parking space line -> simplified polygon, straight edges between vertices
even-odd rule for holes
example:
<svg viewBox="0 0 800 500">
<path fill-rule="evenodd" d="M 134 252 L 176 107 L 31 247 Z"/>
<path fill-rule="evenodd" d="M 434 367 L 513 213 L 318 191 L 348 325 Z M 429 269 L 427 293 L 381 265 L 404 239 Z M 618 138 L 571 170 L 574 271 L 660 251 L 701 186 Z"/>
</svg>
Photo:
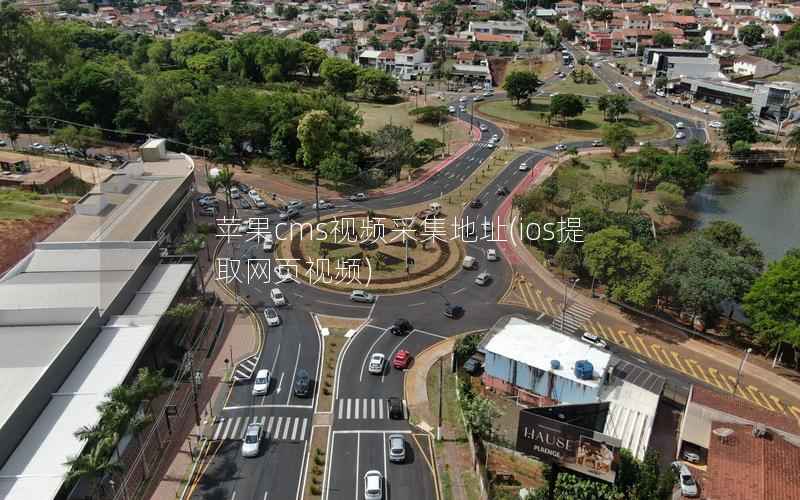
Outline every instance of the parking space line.
<svg viewBox="0 0 800 500">
<path fill-rule="evenodd" d="M 776 411 L 769 402 L 765 395 L 756 387 L 749 384 L 746 388 L 748 393 L 751 395 L 753 400 L 760 406 L 764 407 L 764 408 L 774 412 Z"/>
<path fill-rule="evenodd" d="M 796 406 L 791 406 L 790 405 L 789 410 L 792 414 L 798 421 L 799 424 L 800 422 L 800 409 Z"/>
<path fill-rule="evenodd" d="M 710 367 L 708 369 L 709 374 L 717 381 L 717 387 L 729 393 L 733 392 L 732 388 L 725 379 L 724 375 L 714 368 Z"/>
<path fill-rule="evenodd" d="M 779 408 L 780 412 L 786 414 L 787 412 L 779 398 L 773 395 L 770 395 L 770 398 L 777 408 Z"/>
<path fill-rule="evenodd" d="M 698 372 L 694 377 L 705 382 L 710 385 L 714 385 L 706 375 L 704 370 L 695 359 L 686 358 L 686 365 L 692 368 L 692 370 Z"/>
</svg>

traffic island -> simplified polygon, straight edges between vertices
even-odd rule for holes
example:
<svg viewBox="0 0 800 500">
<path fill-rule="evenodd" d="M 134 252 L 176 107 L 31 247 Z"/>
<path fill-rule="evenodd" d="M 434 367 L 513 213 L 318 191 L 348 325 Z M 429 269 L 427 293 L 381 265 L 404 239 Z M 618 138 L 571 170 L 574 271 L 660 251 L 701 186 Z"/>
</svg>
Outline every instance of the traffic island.
<svg viewBox="0 0 800 500">
<path fill-rule="evenodd" d="M 344 292 L 363 289 L 384 294 L 406 292 L 432 286 L 458 271 L 463 251 L 453 236 L 455 232 L 452 218 L 438 210 L 411 206 L 396 212 L 375 213 L 371 211 L 338 215 L 324 219 L 317 223 L 298 223 L 291 227 L 289 236 L 278 247 L 278 258 L 296 264 L 298 277 L 313 286 Z"/>
<path fill-rule="evenodd" d="M 330 426 L 313 426 L 311 437 L 309 444 L 309 453 L 307 457 L 303 494 L 303 500 L 313 500 L 321 497 L 324 487 L 325 473 L 329 462 L 328 457 L 328 444 L 330 433 Z"/>
</svg>

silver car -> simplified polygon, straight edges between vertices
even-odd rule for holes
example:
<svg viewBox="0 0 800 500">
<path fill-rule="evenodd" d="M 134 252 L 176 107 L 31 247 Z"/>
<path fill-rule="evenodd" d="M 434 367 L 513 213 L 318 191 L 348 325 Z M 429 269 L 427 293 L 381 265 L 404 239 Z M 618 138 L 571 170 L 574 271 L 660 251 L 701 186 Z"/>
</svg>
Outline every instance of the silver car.
<svg viewBox="0 0 800 500">
<path fill-rule="evenodd" d="M 389 460 L 392 462 L 404 462 L 406 457 L 405 442 L 402 435 L 398 434 L 392 434 L 388 436 L 389 444 Z"/>
<path fill-rule="evenodd" d="M 247 427 L 242 444 L 241 452 L 243 457 L 247 458 L 251 457 L 255 457 L 259 454 L 261 442 L 263 438 L 263 427 L 259 424 L 251 424 Z"/>
</svg>

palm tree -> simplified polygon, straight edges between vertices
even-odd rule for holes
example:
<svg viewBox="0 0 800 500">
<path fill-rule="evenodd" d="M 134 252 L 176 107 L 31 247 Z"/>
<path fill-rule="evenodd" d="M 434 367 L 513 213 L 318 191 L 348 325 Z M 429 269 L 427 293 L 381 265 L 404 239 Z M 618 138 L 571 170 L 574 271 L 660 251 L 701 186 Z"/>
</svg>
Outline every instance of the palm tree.
<svg viewBox="0 0 800 500">
<path fill-rule="evenodd" d="M 177 335 L 183 339 L 184 337 L 184 333 L 189 326 L 189 322 L 196 314 L 200 307 L 200 301 L 198 300 L 193 302 L 176 304 L 166 311 L 165 315 L 171 319 L 174 320 L 180 330 L 180 335 Z"/>
<path fill-rule="evenodd" d="M 196 256 L 199 251 L 205 246 L 207 249 L 206 239 L 195 234 L 195 235 L 190 234 L 186 236 L 182 244 L 177 249 L 178 254 L 192 254 Z M 204 273 L 199 259 L 196 259 L 197 270 L 202 292 L 205 296 L 205 286 Z"/>
<path fill-rule="evenodd" d="M 218 176 L 206 176 L 206 182 L 212 195 L 215 196 L 221 185 L 219 181 Z"/>
<path fill-rule="evenodd" d="M 603 95 L 598 98 L 597 105 L 598 109 L 603 113 L 603 120 L 605 121 L 607 118 L 607 112 L 609 108 L 609 104 L 610 104 L 608 96 Z"/>
<path fill-rule="evenodd" d="M 105 427 L 99 422 L 92 425 L 85 425 L 79 428 L 73 435 L 82 441 L 93 442 L 97 442 L 104 438 L 108 437 L 108 433 Z"/>
<path fill-rule="evenodd" d="M 139 369 L 134 385 L 134 390 L 140 400 L 152 400 L 168 391 L 172 386 L 171 381 L 164 375 L 162 370 L 152 370 L 147 367 Z M 201 305 L 200 301 L 196 301 L 183 305 L 190 306 L 192 315 L 198 311 Z"/>
<path fill-rule="evenodd" d="M 227 207 L 230 208 L 232 207 L 231 189 L 233 185 L 234 172 L 227 167 L 226 167 L 217 174 L 216 178 L 219 183 L 223 188 L 225 193 L 226 203 Z"/>
<path fill-rule="evenodd" d="M 123 464 L 113 458 L 113 451 L 116 447 L 113 438 L 109 436 L 102 439 L 95 443 L 93 447 L 81 454 L 68 460 L 65 465 L 69 466 L 69 471 L 65 478 L 67 482 L 73 482 L 82 479 L 87 479 L 91 481 L 90 498 L 98 498 L 102 484 L 104 478 L 111 474 L 121 472 L 124 468 Z"/>
<path fill-rule="evenodd" d="M 800 148 L 800 126 L 795 126 L 792 130 L 788 135 L 787 145 L 793 147 L 793 159 L 796 159 L 798 151 Z"/>
</svg>

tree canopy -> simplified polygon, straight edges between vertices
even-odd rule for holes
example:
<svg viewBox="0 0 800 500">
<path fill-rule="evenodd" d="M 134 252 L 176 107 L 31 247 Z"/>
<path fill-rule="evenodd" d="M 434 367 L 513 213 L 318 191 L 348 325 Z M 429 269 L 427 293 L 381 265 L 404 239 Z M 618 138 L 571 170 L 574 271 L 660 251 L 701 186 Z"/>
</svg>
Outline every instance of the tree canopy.
<svg viewBox="0 0 800 500">
<path fill-rule="evenodd" d="M 504 90 L 506 90 L 509 97 L 515 100 L 518 105 L 521 100 L 526 100 L 539 89 L 542 83 L 534 72 L 525 70 L 514 70 L 507 75 L 503 85 Z"/>
</svg>

